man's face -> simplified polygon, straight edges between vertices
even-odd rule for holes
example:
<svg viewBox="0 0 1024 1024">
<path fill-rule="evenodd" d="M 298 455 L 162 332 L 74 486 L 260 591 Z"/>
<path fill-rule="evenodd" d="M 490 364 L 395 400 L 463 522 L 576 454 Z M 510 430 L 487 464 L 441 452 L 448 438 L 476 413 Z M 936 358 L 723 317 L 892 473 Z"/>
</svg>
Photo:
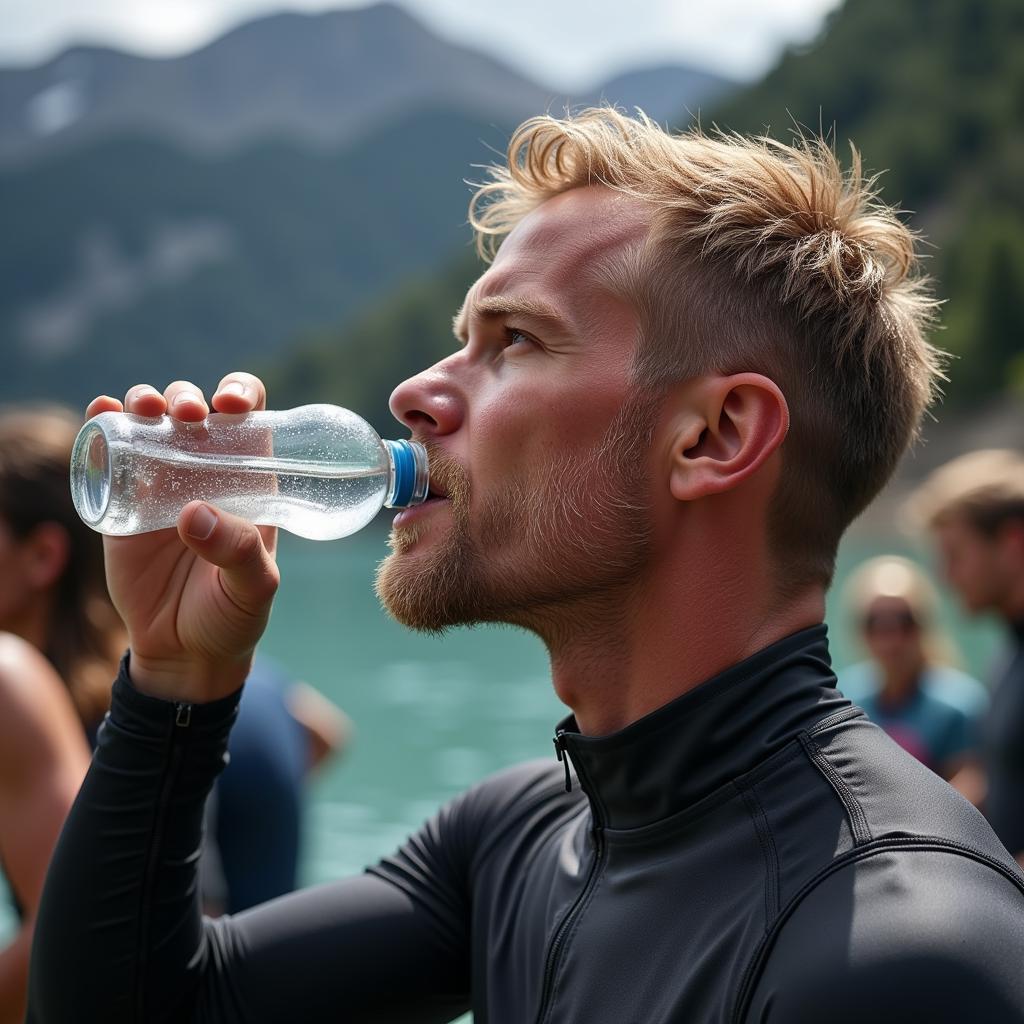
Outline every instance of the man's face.
<svg viewBox="0 0 1024 1024">
<path fill-rule="evenodd" d="M 611 257 L 642 241 L 648 225 L 642 205 L 602 189 L 588 187 L 554 198 L 524 219 L 506 239 L 493 265 L 471 288 L 457 326 L 464 347 L 430 369 L 396 388 L 391 409 L 429 447 L 432 491 L 444 496 L 396 516 L 389 555 L 378 572 L 378 594 L 394 617 L 415 628 L 436 629 L 472 621 L 506 621 L 543 630 L 551 612 L 610 594 L 636 577 L 649 551 L 649 434 L 656 410 L 652 400 L 632 393 L 627 382 L 637 338 L 637 317 L 627 303 L 612 295 L 596 271 Z"/>
<path fill-rule="evenodd" d="M 933 529 L 945 579 L 956 592 L 965 608 L 973 613 L 989 610 L 999 610 L 1004 600 L 1009 583 L 1007 566 L 999 539 L 986 536 L 963 517 L 957 516 L 936 524 Z"/>
</svg>

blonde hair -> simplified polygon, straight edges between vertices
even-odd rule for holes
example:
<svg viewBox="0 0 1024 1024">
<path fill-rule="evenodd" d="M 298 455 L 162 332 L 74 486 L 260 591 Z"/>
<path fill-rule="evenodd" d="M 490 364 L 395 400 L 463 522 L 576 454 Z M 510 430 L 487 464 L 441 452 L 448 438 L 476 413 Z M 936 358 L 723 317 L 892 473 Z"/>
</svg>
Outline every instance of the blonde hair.
<svg viewBox="0 0 1024 1024">
<path fill-rule="evenodd" d="M 865 561 L 852 573 L 843 589 L 843 604 L 860 631 L 873 604 L 878 598 L 894 598 L 904 601 L 921 630 L 921 643 L 927 659 L 932 664 L 958 665 L 960 661 L 959 653 L 952 641 L 938 626 L 940 603 L 937 589 L 920 567 L 908 559 L 894 555 L 883 555 Z"/>
<path fill-rule="evenodd" d="M 993 536 L 1004 523 L 1011 519 L 1024 520 L 1024 454 L 1008 449 L 985 449 L 959 456 L 933 472 L 910 497 L 905 509 L 908 527 L 932 527 L 953 518 L 963 518 L 975 529 L 987 536 Z"/>
<path fill-rule="evenodd" d="M 784 591 L 794 591 L 812 582 L 830 583 L 839 538 L 849 523 L 875 496 L 918 431 L 920 420 L 942 377 L 943 355 L 923 337 L 935 305 L 918 270 L 913 235 L 877 196 L 874 179 L 864 179 L 857 150 L 847 173 L 824 140 L 800 138 L 792 147 L 771 139 L 694 131 L 672 136 L 642 114 L 632 119 L 610 108 L 593 108 L 562 119 L 539 117 L 525 122 L 511 138 L 505 164 L 492 167 L 470 203 L 470 217 L 482 256 L 493 257 L 501 241 L 524 216 L 554 195 L 593 184 L 639 199 L 651 208 L 651 228 L 644 242 L 606 269 L 610 287 L 629 300 L 637 311 L 641 338 L 634 365 L 634 385 L 652 390 L 705 373 L 761 372 L 779 384 L 790 406 L 791 429 L 783 448 L 783 475 L 770 513 L 769 532 Z"/>
</svg>

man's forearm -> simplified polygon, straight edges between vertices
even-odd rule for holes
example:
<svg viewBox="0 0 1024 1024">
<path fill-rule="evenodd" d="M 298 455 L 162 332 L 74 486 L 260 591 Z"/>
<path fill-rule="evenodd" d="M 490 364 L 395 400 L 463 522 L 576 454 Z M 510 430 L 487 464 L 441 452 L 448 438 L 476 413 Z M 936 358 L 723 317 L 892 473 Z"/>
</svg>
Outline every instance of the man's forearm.
<svg viewBox="0 0 1024 1024">
<path fill-rule="evenodd" d="M 31 963 L 28 1020 L 34 1024 L 52 1024 L 89 1019 L 132 1022 L 188 1019 L 187 1009 L 199 986 L 204 965 L 202 920 L 198 899 L 197 877 L 204 801 L 224 761 L 228 734 L 237 704 L 237 695 L 204 706 L 177 705 L 147 697 L 133 689 L 123 668 L 115 687 L 111 713 L 101 730 L 96 755 L 56 848 L 43 893 Z"/>
</svg>

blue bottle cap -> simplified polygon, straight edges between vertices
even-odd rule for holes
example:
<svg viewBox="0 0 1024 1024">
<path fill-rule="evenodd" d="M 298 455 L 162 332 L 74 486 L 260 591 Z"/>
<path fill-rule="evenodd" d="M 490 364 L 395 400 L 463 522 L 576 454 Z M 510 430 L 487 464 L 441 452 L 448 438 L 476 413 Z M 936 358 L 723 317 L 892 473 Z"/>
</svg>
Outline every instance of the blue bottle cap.
<svg viewBox="0 0 1024 1024">
<path fill-rule="evenodd" d="M 428 464 L 426 450 L 419 442 L 404 440 L 384 441 L 391 457 L 392 469 L 392 479 L 385 505 L 391 508 L 405 508 L 423 502 L 426 498 L 429 486 Z"/>
</svg>

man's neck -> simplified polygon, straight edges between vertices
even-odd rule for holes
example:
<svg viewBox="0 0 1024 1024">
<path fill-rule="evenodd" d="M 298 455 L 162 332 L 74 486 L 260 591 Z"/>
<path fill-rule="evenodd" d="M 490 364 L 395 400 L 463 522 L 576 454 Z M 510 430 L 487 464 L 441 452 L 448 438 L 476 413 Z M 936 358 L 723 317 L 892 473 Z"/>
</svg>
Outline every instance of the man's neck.
<svg viewBox="0 0 1024 1024">
<path fill-rule="evenodd" d="M 617 731 L 785 636 L 824 620 L 824 591 L 818 588 L 783 606 L 766 584 L 760 591 L 751 586 L 751 579 L 771 580 L 769 572 L 751 574 L 748 566 L 731 580 L 710 555 L 704 565 L 690 565 L 685 573 L 666 562 L 629 587 L 596 597 L 562 617 L 564 628 L 544 631 L 551 659 L 553 684 L 560 699 L 571 708 L 583 734 L 602 735 Z"/>
</svg>

